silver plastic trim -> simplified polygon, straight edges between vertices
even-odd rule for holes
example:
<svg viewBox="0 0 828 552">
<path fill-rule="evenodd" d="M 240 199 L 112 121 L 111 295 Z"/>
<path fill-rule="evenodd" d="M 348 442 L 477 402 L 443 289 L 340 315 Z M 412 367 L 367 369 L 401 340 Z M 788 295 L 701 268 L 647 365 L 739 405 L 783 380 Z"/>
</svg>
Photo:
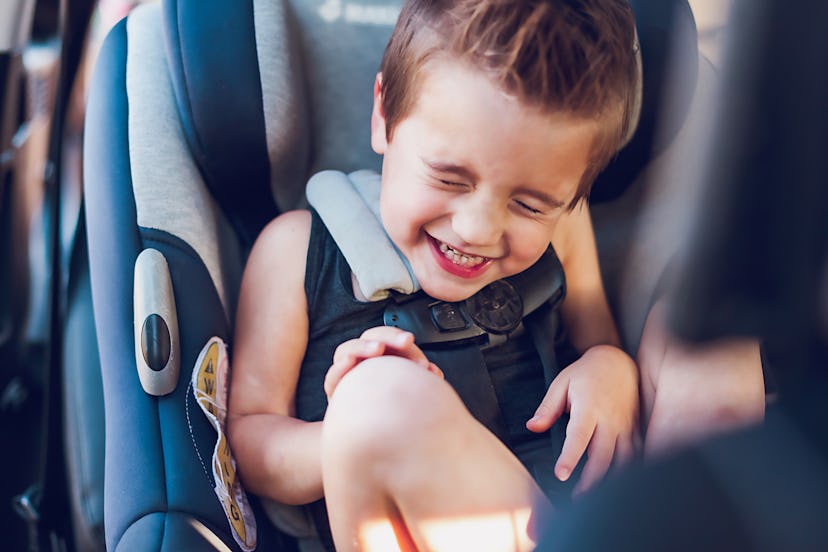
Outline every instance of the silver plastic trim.
<svg viewBox="0 0 828 552">
<path fill-rule="evenodd" d="M 152 248 L 141 251 L 136 260 L 134 270 L 134 332 L 136 365 L 141 385 L 146 393 L 156 396 L 161 396 L 171 393 L 177 385 L 180 368 L 180 351 L 177 313 L 172 283 L 167 262 L 162 253 Z M 159 371 L 152 370 L 146 363 L 141 347 L 141 334 L 146 318 L 154 313 L 163 319 L 169 330 L 171 343 L 170 356 L 164 368 Z"/>
</svg>

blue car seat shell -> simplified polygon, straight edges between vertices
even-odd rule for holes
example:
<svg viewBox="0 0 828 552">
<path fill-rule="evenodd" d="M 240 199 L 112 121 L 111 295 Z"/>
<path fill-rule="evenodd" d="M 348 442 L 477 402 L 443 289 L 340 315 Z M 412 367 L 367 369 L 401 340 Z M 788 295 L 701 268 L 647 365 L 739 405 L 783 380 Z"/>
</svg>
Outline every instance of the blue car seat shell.
<svg viewBox="0 0 828 552">
<path fill-rule="evenodd" d="M 158 542 L 158 550 L 177 550 L 185 533 L 193 546 L 205 540 L 192 521 L 232 544 L 223 511 L 212 490 L 212 480 L 198 450 L 211 450 L 216 434 L 196 406 L 187 383 L 199 349 L 213 335 L 229 339 L 227 279 L 237 288 L 240 268 L 240 253 L 232 232 L 203 185 L 181 135 L 169 80 L 165 74 L 158 6 L 149 6 L 133 13 L 112 30 L 102 49 L 90 92 L 85 150 L 85 184 L 91 280 L 100 354 L 106 416 L 105 491 L 105 520 L 107 549 L 133 549 L 136 532 L 145 543 Z M 133 328 L 133 268 L 139 253 L 148 247 L 158 250 L 168 262 L 180 325 L 181 372 L 173 392 L 160 398 L 144 393 L 138 378 Z M 137 71 L 137 64 L 154 58 L 158 72 Z M 189 216 L 176 206 L 183 203 L 195 208 Z M 218 262 L 220 248 L 231 263 Z M 259 543 L 268 543 L 265 530 Z M 226 267 L 236 265 L 235 273 Z"/>
</svg>

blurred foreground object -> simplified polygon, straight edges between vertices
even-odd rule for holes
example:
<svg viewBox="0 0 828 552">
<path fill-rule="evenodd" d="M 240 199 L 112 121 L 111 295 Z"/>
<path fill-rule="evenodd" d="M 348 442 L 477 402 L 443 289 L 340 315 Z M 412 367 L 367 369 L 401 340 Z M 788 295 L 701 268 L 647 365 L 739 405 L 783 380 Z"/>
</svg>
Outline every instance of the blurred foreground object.
<svg viewBox="0 0 828 552">
<path fill-rule="evenodd" d="M 828 249 L 828 169 L 823 158 L 828 145 L 828 38 L 821 27 L 828 16 L 828 4 L 755 0 L 734 3 L 731 41 L 726 44 L 721 91 L 711 114 L 711 126 L 697 143 L 698 171 L 675 176 L 688 185 L 704 182 L 686 255 L 677 263 L 676 280 L 670 283 L 669 321 L 676 334 L 691 341 L 703 342 L 743 336 L 760 338 L 779 398 L 763 426 L 717 439 L 659 463 L 641 466 L 610 481 L 571 508 L 551 516 L 538 550 L 592 550 L 698 550 L 823 550 L 828 548 L 828 530 L 823 519 L 828 507 L 828 316 Z"/>
</svg>

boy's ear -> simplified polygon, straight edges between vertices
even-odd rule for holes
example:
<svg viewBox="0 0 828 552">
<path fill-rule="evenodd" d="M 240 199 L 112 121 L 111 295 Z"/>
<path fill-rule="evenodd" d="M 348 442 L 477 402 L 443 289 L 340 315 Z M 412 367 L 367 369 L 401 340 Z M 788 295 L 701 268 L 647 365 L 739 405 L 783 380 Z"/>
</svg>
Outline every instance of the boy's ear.
<svg viewBox="0 0 828 552">
<path fill-rule="evenodd" d="M 385 118 L 382 109 L 382 94 L 381 90 L 382 80 L 382 73 L 377 73 L 374 85 L 373 102 L 373 107 L 371 119 L 371 141 L 372 149 L 378 154 L 383 155 L 387 148 L 386 127 Z"/>
</svg>

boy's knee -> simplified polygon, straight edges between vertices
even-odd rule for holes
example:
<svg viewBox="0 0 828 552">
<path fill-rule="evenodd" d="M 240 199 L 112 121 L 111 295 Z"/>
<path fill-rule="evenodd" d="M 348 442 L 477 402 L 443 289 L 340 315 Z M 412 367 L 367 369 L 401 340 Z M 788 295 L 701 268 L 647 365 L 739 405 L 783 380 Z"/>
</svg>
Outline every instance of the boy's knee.
<svg viewBox="0 0 828 552">
<path fill-rule="evenodd" d="M 399 357 L 380 357 L 363 361 L 341 380 L 331 399 L 324 421 L 323 446 L 326 453 L 354 456 L 375 461 L 404 453 L 412 446 L 438 431 L 454 408 L 454 393 L 444 381 L 417 364 Z"/>
</svg>

